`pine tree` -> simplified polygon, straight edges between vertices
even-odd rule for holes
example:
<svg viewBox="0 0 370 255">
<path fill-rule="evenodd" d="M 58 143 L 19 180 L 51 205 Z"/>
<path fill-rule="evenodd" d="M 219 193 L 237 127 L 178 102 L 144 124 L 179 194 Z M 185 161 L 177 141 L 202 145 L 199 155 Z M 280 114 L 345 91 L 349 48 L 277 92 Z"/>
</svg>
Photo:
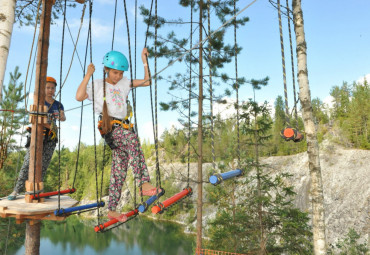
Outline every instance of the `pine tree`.
<svg viewBox="0 0 370 255">
<path fill-rule="evenodd" d="M 211 203 L 217 204 L 218 208 L 215 219 L 210 222 L 209 234 L 210 238 L 209 244 L 210 248 L 242 253 L 251 252 L 258 254 L 311 254 L 311 234 L 308 224 L 308 215 L 295 208 L 292 202 L 295 194 L 292 187 L 286 184 L 286 179 L 291 176 L 286 173 L 271 174 L 267 166 L 260 163 L 260 150 L 271 138 L 270 132 L 272 125 L 272 121 L 267 103 L 260 105 L 256 101 L 251 100 L 242 106 L 242 133 L 248 136 L 247 143 L 255 148 L 248 159 L 242 161 L 242 167 L 245 171 L 245 180 L 237 184 L 231 181 L 213 188 L 209 188 L 209 198 Z M 255 89 L 260 88 L 260 84 L 253 83 Z M 235 199 L 233 197 L 232 188 L 235 192 Z M 232 200 L 236 200 L 236 204 L 231 204 Z"/>
<path fill-rule="evenodd" d="M 8 86 L 3 88 L 4 97 L 0 105 L 1 110 L 0 115 L 1 124 L 0 141 L 0 169 L 2 169 L 4 161 L 5 161 L 9 152 L 17 148 L 16 142 L 14 139 L 14 135 L 22 135 L 20 131 L 21 123 L 25 116 L 25 109 L 20 105 L 23 101 L 25 97 L 23 93 L 23 83 L 19 81 L 21 74 L 18 67 L 16 67 L 13 73 L 10 73 L 10 80 Z"/>
<path fill-rule="evenodd" d="M 341 87 L 337 86 L 335 86 L 331 89 L 330 94 L 333 98 L 334 107 L 333 111 L 333 116 L 341 121 L 344 118 L 348 116 L 349 104 L 351 95 L 351 91 L 349 86 L 347 82 L 343 82 L 342 86 Z"/>
<path fill-rule="evenodd" d="M 156 78 L 161 82 L 167 81 L 170 85 L 168 93 L 172 96 L 172 100 L 160 103 L 161 109 L 165 111 L 170 110 L 178 112 L 180 117 L 179 121 L 186 129 L 188 126 L 188 112 L 189 107 L 195 108 L 195 104 L 199 98 L 197 91 L 197 81 L 199 77 L 197 70 L 197 66 L 199 61 L 199 55 L 195 49 L 192 52 L 185 55 L 180 61 L 182 65 L 188 67 L 165 78 L 161 76 Z M 222 29 L 210 37 L 204 48 L 210 49 L 211 54 L 203 54 L 203 59 L 204 63 L 211 64 L 208 67 L 211 73 L 210 75 L 203 75 L 203 81 L 207 90 L 207 95 L 204 96 L 205 101 L 210 101 L 209 81 L 207 80 L 211 74 L 213 87 L 217 87 L 221 84 L 227 84 L 230 86 L 224 91 L 217 93 L 213 89 L 213 100 L 226 103 L 220 99 L 224 96 L 231 94 L 231 90 L 236 84 L 235 78 L 231 78 L 227 73 L 221 73 L 223 68 L 232 60 L 235 55 L 241 53 L 241 48 L 230 45 L 225 43 L 225 35 L 228 28 L 235 23 L 231 22 Z M 159 32 L 155 44 L 157 48 L 155 53 L 155 47 L 148 47 L 152 57 L 168 59 L 169 63 L 177 59 L 188 49 L 195 46 L 195 32 L 199 30 L 198 22 L 193 19 L 193 28 L 194 38 L 191 46 L 189 36 L 180 39 L 173 30 L 166 35 L 160 35 L 161 30 L 176 25 L 176 30 L 180 26 L 185 30 L 190 22 L 179 20 L 167 20 L 163 17 L 149 17 L 149 11 L 141 6 L 141 12 L 145 17 L 146 23 L 157 27 Z M 203 7 L 202 11 L 203 17 L 207 18 L 207 7 L 211 8 L 210 11 L 216 13 L 216 18 L 215 22 L 224 22 L 233 15 L 233 1 L 200 1 L 182 0 L 178 2 L 182 7 L 189 8 L 193 5 L 193 17 L 199 12 L 199 4 L 202 3 Z M 204 108 L 203 124 L 206 130 L 210 127 L 210 117 L 207 105 Z M 198 124 L 195 120 L 198 114 L 194 109 L 190 114 L 193 122 L 192 129 Z M 236 19 L 237 26 L 243 26 L 249 20 L 247 18 Z M 239 86 L 243 85 L 245 81 L 244 77 L 237 80 Z M 192 90 L 191 97 L 192 101 L 190 105 L 188 96 L 190 88 Z M 148 37 L 154 38 L 154 33 L 149 32 Z M 192 76 L 191 81 L 189 77 L 191 71 Z M 184 137 L 185 141 L 190 137 Z M 210 135 L 210 131 L 206 134 Z"/>
<path fill-rule="evenodd" d="M 342 127 L 347 137 L 348 137 L 355 147 L 359 148 L 368 149 L 370 148 L 370 136 L 368 130 L 370 123 L 370 119 L 369 115 L 370 109 L 370 104 L 369 100 L 370 96 L 370 87 L 367 81 L 362 84 L 358 84 L 354 83 L 352 87 L 351 93 L 352 97 L 348 105 L 348 113 L 347 118 L 342 120 Z"/>
<path fill-rule="evenodd" d="M 312 105 L 313 115 L 315 119 L 315 121 L 317 125 L 322 124 L 327 124 L 329 121 L 329 117 L 326 112 L 326 105 L 317 97 L 312 100 Z"/>
</svg>

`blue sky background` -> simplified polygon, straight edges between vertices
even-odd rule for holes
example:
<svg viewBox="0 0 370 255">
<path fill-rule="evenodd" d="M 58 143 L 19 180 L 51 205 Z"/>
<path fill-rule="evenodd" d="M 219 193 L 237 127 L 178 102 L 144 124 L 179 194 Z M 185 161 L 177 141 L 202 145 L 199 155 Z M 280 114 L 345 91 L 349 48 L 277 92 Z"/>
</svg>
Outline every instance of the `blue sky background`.
<svg viewBox="0 0 370 255">
<path fill-rule="evenodd" d="M 305 24 L 305 32 L 307 44 L 308 72 L 312 98 L 318 97 L 326 101 L 333 85 L 340 85 L 345 81 L 350 82 L 357 81 L 365 76 L 370 77 L 370 1 L 366 0 L 347 1 L 341 0 L 301 0 Z M 277 96 L 283 94 L 283 82 L 278 19 L 277 10 L 266 0 L 259 0 L 240 15 L 249 17 L 250 21 L 237 32 L 238 43 L 244 49 L 238 58 L 239 76 L 243 76 L 247 79 L 270 77 L 269 85 L 257 93 L 257 100 L 273 102 Z M 92 25 L 93 35 L 92 39 L 93 61 L 96 67 L 95 79 L 102 78 L 102 58 L 111 48 L 114 8 L 114 0 L 94 0 Z M 5 84 L 9 82 L 9 72 L 19 65 L 24 82 L 32 41 L 34 27 L 20 27 L 15 23 L 13 33 L 6 71 Z M 61 44 L 62 38 L 62 21 L 60 18 L 51 28 L 48 74 L 60 81 Z M 152 137 L 149 88 L 138 88 L 137 93 L 139 135 L 143 139 L 148 139 Z M 81 105 L 75 99 L 75 92 L 82 79 L 83 73 L 75 54 L 71 70 L 62 92 L 62 102 L 67 110 Z M 74 149 L 78 141 L 80 110 L 66 111 L 67 121 L 61 126 L 62 145 Z M 128 46 L 123 1 L 118 1 L 117 22 L 114 49 L 122 52 L 128 57 Z M 177 1 L 158 0 L 158 15 L 171 19 L 181 18 L 185 21 L 189 20 L 190 10 L 180 7 Z M 286 66 L 290 105 L 293 101 L 289 43 L 286 18 L 283 19 Z M 84 112 L 82 141 L 88 144 L 93 144 L 92 106 L 86 106 Z M 81 15 L 82 5 L 67 9 L 67 19 L 74 40 L 76 40 Z M 138 69 L 137 67 L 137 78 L 142 78 L 143 74 L 140 57 L 140 52 L 144 45 L 146 27 L 139 15 L 138 22 L 137 49 Z M 177 124 L 178 115 L 174 112 L 158 112 L 160 132 Z M 64 46 L 63 69 L 63 81 L 69 66 L 74 46 L 66 29 Z M 88 9 L 87 9 L 77 49 L 80 57 L 84 57 L 88 25 Z M 131 40 L 132 53 L 133 55 L 134 11 L 134 1 L 127 1 Z M 158 85 L 158 102 L 171 100 L 167 92 L 168 84 L 161 81 Z M 180 36 L 187 37 L 190 30 L 189 25 L 174 26 L 163 31 L 173 30 Z M 161 73 L 164 77 L 186 69 L 180 62 Z M 240 92 L 240 100 L 246 100 L 252 96 L 252 90 L 246 85 Z M 231 76 L 235 76 L 234 61 L 223 70 Z M 252 1 L 240 0 L 237 6 L 241 9 Z M 150 0 L 141 1 L 137 3 L 150 8 Z M 229 43 L 233 44 L 233 32 L 231 28 L 227 35 L 230 39 Z M 214 21 L 211 25 L 213 31 L 219 27 L 220 23 Z M 167 61 L 159 61 L 158 70 L 166 66 Z M 152 73 L 154 73 L 153 61 L 150 62 Z M 34 80 L 30 91 L 34 90 Z M 193 41 L 197 43 L 197 35 Z M 221 85 L 219 92 L 224 89 Z M 222 110 L 220 106 L 215 110 Z M 129 72 L 124 75 L 130 76 Z"/>
</svg>

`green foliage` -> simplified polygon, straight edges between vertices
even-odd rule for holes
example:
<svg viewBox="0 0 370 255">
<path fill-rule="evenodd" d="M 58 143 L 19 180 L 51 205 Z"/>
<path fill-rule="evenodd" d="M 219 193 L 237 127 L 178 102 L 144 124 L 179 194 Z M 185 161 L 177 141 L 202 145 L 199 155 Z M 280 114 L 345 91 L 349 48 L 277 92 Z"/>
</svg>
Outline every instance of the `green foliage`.
<svg viewBox="0 0 370 255">
<path fill-rule="evenodd" d="M 366 239 L 363 243 L 359 243 L 360 235 L 353 229 L 349 229 L 349 231 L 346 236 L 342 239 L 338 240 L 335 244 L 331 244 L 329 249 L 328 250 L 328 254 L 335 255 L 333 254 L 344 255 L 364 255 L 368 254 L 369 250 L 368 245 L 367 247 Z"/>
<path fill-rule="evenodd" d="M 16 224 L 14 218 L 0 218 L 0 254 L 14 254 L 16 250 L 18 250 L 23 244 L 24 246 L 25 238 L 25 223 L 20 224 Z"/>
<path fill-rule="evenodd" d="M 333 98 L 334 107 L 333 108 L 333 115 L 335 118 L 340 119 L 344 118 L 348 116 L 349 104 L 351 95 L 351 91 L 349 86 L 347 82 L 344 82 L 341 87 L 337 86 L 335 86 L 331 89 L 330 94 Z"/>
<path fill-rule="evenodd" d="M 345 82 L 341 87 L 335 86 L 330 93 L 333 98 L 334 106 L 332 110 L 332 121 L 338 125 L 346 139 L 350 142 L 353 147 L 365 149 L 370 149 L 370 135 L 368 129 L 370 122 L 370 114 L 369 116 L 370 108 L 370 87 L 368 81 L 365 80 L 363 83 L 353 83 L 351 87 Z"/>
<path fill-rule="evenodd" d="M 17 65 L 14 71 L 10 73 L 10 80 L 7 87 L 3 86 L 3 98 L 0 104 L 0 122 L 1 129 L 0 136 L 0 169 L 3 169 L 3 164 L 6 159 L 9 152 L 13 150 L 18 148 L 18 147 L 14 138 L 15 135 L 22 135 L 20 131 L 22 123 L 21 123 L 25 116 L 25 109 L 20 106 L 26 96 L 22 94 L 23 92 L 23 83 L 19 82 L 21 74 Z"/>
<path fill-rule="evenodd" d="M 329 121 L 329 117 L 327 113 L 326 105 L 318 98 L 314 98 L 312 101 L 312 106 L 313 114 L 315 121 L 316 124 L 327 124 Z"/>
<path fill-rule="evenodd" d="M 208 194 L 210 201 L 214 202 L 218 207 L 215 219 L 209 222 L 209 239 L 208 246 L 213 249 L 243 253 L 250 252 L 261 254 L 312 254 L 312 234 L 308 224 L 309 218 L 307 214 L 294 207 L 293 202 L 295 195 L 293 187 L 286 184 L 286 180 L 292 176 L 285 173 L 273 173 L 268 170 L 268 166 L 259 164 L 259 149 L 266 144 L 270 138 L 269 131 L 272 126 L 272 121 L 266 101 L 262 106 L 251 100 L 242 107 L 243 112 L 241 116 L 242 130 L 247 137 L 247 143 L 254 147 L 253 157 L 242 161 L 241 167 L 246 171 L 243 180 L 226 182 L 214 188 L 208 188 Z"/>
<path fill-rule="evenodd" d="M 181 119 L 179 120 L 185 129 L 189 122 L 187 118 L 191 118 L 192 127 L 198 125 L 197 121 L 193 118 L 198 115 L 194 111 L 189 113 L 189 108 L 193 107 L 192 104 L 200 97 L 196 93 L 199 79 L 199 75 L 197 71 L 199 68 L 199 62 L 202 61 L 205 68 L 208 64 L 208 72 L 212 77 L 212 93 L 214 100 L 220 99 L 225 95 L 231 94 L 230 88 L 234 90 L 242 85 L 246 83 L 243 77 L 236 79 L 222 72 L 223 68 L 234 59 L 232 58 L 241 52 L 241 48 L 237 45 L 231 45 L 227 44 L 225 39 L 227 30 L 235 24 L 239 27 L 244 26 L 248 20 L 246 17 L 242 18 L 237 17 L 234 21 L 229 23 L 222 29 L 218 31 L 203 45 L 204 49 L 203 59 L 199 59 L 199 51 L 195 49 L 190 53 L 185 54 L 185 56 L 178 61 L 185 63 L 188 68 L 180 68 L 181 72 L 169 75 L 165 80 L 169 85 L 169 93 L 172 98 L 169 102 L 160 102 L 161 110 L 165 111 L 169 110 L 179 112 Z M 155 18 L 149 16 L 149 10 L 142 6 L 141 13 L 144 17 L 144 21 L 150 26 L 158 28 L 158 36 L 154 46 L 148 48 L 151 57 L 156 57 L 162 59 L 166 59 L 170 63 L 182 56 L 186 51 L 194 46 L 195 39 L 191 42 L 188 36 L 182 38 L 177 35 L 171 26 L 176 26 L 176 30 L 188 29 L 189 23 L 180 19 L 172 20 L 167 20 L 159 15 L 157 18 L 157 25 L 155 25 Z M 207 8 L 209 7 L 213 22 L 224 22 L 234 15 L 233 5 L 233 1 L 199 1 L 180 0 L 179 5 L 190 10 L 191 4 L 193 8 L 193 31 L 192 32 L 194 39 L 199 31 L 199 26 L 196 25 L 200 9 L 200 4 L 202 4 L 203 16 L 203 20 L 207 19 L 208 12 Z M 220 92 L 216 93 L 215 90 L 220 84 L 227 84 L 225 93 Z M 204 91 L 210 92 L 210 84 L 204 80 Z M 154 33 L 148 33 L 149 38 L 154 38 Z M 206 103 L 210 98 L 204 95 Z M 208 34 L 213 32 L 210 27 Z"/>
<path fill-rule="evenodd" d="M 35 20 L 37 13 L 38 0 L 17 0 L 16 2 L 15 15 L 15 22 L 16 22 L 21 26 L 26 25 L 24 26 L 35 25 Z M 60 15 L 62 15 L 64 7 L 64 0 L 56 0 L 56 2 L 53 6 L 52 13 L 52 22 L 54 23 L 56 19 L 58 19 Z M 74 7 L 77 5 L 73 2 L 71 3 L 67 3 L 68 8 L 69 7 Z M 39 16 L 41 15 L 41 11 L 42 5 L 39 10 Z M 38 25 L 40 21 L 38 20 Z"/>
<path fill-rule="evenodd" d="M 151 157 L 155 156 L 155 145 L 150 143 L 149 140 L 144 140 L 141 144 L 144 155 L 144 158 L 147 159 L 151 158 Z"/>
</svg>

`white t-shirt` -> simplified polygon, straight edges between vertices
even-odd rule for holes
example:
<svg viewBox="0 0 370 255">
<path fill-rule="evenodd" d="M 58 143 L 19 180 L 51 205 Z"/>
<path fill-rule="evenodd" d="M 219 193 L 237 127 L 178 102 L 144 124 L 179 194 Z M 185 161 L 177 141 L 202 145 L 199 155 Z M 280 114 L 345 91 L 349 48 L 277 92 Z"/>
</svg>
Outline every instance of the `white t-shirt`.
<svg viewBox="0 0 370 255">
<path fill-rule="evenodd" d="M 116 85 L 112 85 L 106 81 L 106 100 L 108 108 L 108 112 L 109 116 L 121 119 L 125 118 L 127 114 L 127 106 L 126 99 L 130 91 L 130 80 L 127 79 L 127 77 L 123 77 Z M 104 96 L 103 91 L 104 86 L 103 85 L 103 79 L 99 80 L 94 80 L 94 91 L 95 105 L 94 109 L 97 114 L 102 113 L 103 105 L 104 100 L 103 99 Z M 92 101 L 92 83 L 89 83 L 87 86 L 86 92 L 90 101 Z"/>
</svg>

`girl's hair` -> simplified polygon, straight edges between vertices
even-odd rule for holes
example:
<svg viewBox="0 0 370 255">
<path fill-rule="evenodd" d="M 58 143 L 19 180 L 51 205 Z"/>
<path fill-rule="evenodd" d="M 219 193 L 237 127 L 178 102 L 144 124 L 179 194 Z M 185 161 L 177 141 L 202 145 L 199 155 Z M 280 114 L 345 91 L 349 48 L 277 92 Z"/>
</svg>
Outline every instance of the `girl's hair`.
<svg viewBox="0 0 370 255">
<path fill-rule="evenodd" d="M 103 70 L 103 97 L 104 103 L 103 101 L 102 118 L 102 130 L 104 134 L 111 132 L 112 128 L 111 122 L 111 118 L 108 113 L 108 109 L 106 101 L 106 66 Z M 108 67 L 107 69 L 108 73 L 110 69 Z"/>
</svg>

